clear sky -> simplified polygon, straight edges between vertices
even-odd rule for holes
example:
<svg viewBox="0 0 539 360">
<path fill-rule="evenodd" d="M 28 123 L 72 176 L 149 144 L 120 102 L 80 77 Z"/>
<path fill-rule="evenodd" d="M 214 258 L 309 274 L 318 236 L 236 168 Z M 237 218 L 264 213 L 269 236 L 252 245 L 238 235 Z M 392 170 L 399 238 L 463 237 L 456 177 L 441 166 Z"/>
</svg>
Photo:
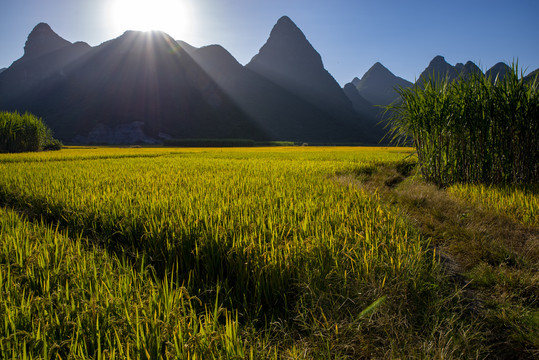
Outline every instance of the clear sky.
<svg viewBox="0 0 539 360">
<path fill-rule="evenodd" d="M 518 58 L 519 65 L 528 72 L 539 68 L 539 0 L 457 0 L 449 1 L 427 0 L 0 0 L 0 68 L 7 67 L 22 55 L 25 41 L 32 28 L 40 22 L 46 22 L 62 37 L 72 42 L 84 41 L 94 46 L 118 36 L 128 29 L 137 30 L 159 29 L 165 31 L 175 38 L 197 46 L 221 44 L 241 63 L 246 65 L 267 39 L 271 29 L 281 15 L 288 15 L 303 31 L 311 43 L 321 55 L 327 69 L 342 86 L 356 76 L 360 77 L 378 60 L 395 74 L 411 81 L 415 80 L 435 55 L 443 55 L 450 64 L 472 60 L 485 70 L 500 61 L 509 63 Z"/>
</svg>

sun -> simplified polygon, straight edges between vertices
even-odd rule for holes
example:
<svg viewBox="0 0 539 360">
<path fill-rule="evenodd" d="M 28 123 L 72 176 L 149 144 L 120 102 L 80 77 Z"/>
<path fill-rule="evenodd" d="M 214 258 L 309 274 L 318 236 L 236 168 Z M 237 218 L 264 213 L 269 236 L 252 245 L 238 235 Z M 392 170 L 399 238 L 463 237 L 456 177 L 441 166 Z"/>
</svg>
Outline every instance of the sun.
<svg viewBox="0 0 539 360">
<path fill-rule="evenodd" d="M 182 36 L 189 28 L 190 11 L 189 6 L 186 0 L 113 0 L 111 3 L 110 13 L 112 24 L 117 32 L 122 32 L 128 30 L 148 31 L 153 30 L 158 30 L 163 31 L 174 37 Z"/>
</svg>

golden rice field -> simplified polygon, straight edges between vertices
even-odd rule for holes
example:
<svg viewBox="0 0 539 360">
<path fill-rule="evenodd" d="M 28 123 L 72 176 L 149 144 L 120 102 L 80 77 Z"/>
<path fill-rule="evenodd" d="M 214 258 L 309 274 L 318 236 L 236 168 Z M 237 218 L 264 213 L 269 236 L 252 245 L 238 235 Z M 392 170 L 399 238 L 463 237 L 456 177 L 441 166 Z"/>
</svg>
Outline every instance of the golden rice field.
<svg viewBox="0 0 539 360">
<path fill-rule="evenodd" d="M 423 238 L 399 208 L 355 182 L 338 180 L 376 171 L 380 166 L 391 166 L 408 157 L 412 148 L 369 148 L 277 147 L 273 148 L 68 148 L 60 151 L 25 154 L 0 154 L 0 313 L 0 351 L 5 358 L 178 358 L 182 359 L 305 358 L 389 358 L 415 356 L 434 358 L 455 358 L 471 356 L 483 339 L 474 330 L 474 320 L 463 315 L 462 293 L 445 275 L 428 238 Z M 453 188 L 451 194 L 487 204 L 497 204 L 499 196 L 507 199 L 498 210 L 519 209 L 523 223 L 537 225 L 537 196 L 533 193 L 499 194 L 484 188 Z"/>
<path fill-rule="evenodd" d="M 450 187 L 449 192 L 457 198 L 463 199 L 468 202 L 477 203 L 488 209 L 493 210 L 505 215 L 516 219 L 523 224 L 534 226 L 539 226 L 539 196 L 536 195 L 539 189 L 539 186 L 508 186 L 502 187 L 479 185 L 474 185 L 458 184 Z"/>
</svg>

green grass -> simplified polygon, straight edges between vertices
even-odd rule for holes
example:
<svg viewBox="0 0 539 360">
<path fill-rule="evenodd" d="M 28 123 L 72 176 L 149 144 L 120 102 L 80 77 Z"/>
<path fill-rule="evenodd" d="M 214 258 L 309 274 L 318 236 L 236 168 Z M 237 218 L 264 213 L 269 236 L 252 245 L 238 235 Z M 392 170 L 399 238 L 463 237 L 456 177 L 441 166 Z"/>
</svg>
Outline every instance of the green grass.
<svg viewBox="0 0 539 360">
<path fill-rule="evenodd" d="M 498 324 L 499 317 L 470 312 L 471 302 L 465 287 L 448 274 L 437 252 L 445 236 L 426 232 L 407 211 L 408 205 L 395 195 L 411 181 L 413 160 L 406 160 L 412 149 L 394 148 L 280 148 L 164 149 L 72 148 L 45 156 L 40 154 L 1 155 L 0 159 L 1 245 L 0 307 L 7 313 L 0 324 L 0 346 L 5 357 L 52 358 L 123 358 L 132 357 L 155 358 L 257 358 L 472 358 L 492 355 L 496 345 L 515 335 L 520 354 L 531 354 L 533 333 L 518 337 L 516 330 L 498 340 L 489 335 L 485 318 Z M 531 297 L 508 317 L 519 322 L 527 311 L 528 329 L 534 329 L 536 305 Z M 527 277 L 520 285 L 509 271 L 507 292 L 520 299 L 524 287 L 534 286 L 534 277 Z M 488 270 L 480 275 L 488 280 Z"/>
</svg>

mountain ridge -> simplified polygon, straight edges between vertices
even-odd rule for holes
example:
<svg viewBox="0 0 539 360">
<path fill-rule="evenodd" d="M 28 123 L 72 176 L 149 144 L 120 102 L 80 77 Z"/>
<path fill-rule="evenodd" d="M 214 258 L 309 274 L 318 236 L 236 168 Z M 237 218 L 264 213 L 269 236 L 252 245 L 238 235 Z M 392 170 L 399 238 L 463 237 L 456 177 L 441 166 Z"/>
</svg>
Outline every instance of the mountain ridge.
<svg viewBox="0 0 539 360">
<path fill-rule="evenodd" d="M 268 39 L 259 51 L 245 67 L 272 82 L 278 86 L 297 96 L 318 109 L 326 116 L 325 122 L 334 123 L 333 127 L 342 129 L 342 134 L 352 140 L 351 132 L 359 132 L 364 134 L 366 138 L 371 137 L 373 129 L 371 121 L 355 111 L 351 102 L 335 79 L 325 68 L 321 57 L 308 40 L 305 35 L 289 17 L 283 16 L 277 22 L 271 31 Z"/>
<path fill-rule="evenodd" d="M 35 57 L 72 45 L 72 43 L 64 39 L 54 32 L 48 24 L 42 22 L 36 25 L 31 32 L 28 37 L 24 47 L 24 53 L 23 58 Z"/>
<path fill-rule="evenodd" d="M 376 62 L 363 76 L 359 82 L 355 86 L 361 96 L 374 105 L 388 105 L 398 98 L 398 94 L 396 90 L 401 87 L 406 88 L 412 86 L 412 83 L 402 78 L 395 75 L 383 65 L 379 62 Z"/>
<path fill-rule="evenodd" d="M 156 143 L 161 138 L 248 138 L 256 140 L 280 140 L 326 142 L 354 142 L 375 143 L 378 139 L 373 133 L 370 121 L 360 118 L 335 80 L 323 67 L 322 59 L 297 26 L 286 16 L 277 22 L 268 40 L 269 48 L 288 47 L 287 38 L 300 39 L 300 47 L 308 50 L 307 57 L 300 50 L 295 67 L 310 62 L 310 73 L 322 77 L 322 81 L 313 80 L 310 85 L 322 87 L 307 94 L 274 81 L 238 63 L 228 51 L 217 44 L 198 48 L 185 42 L 172 40 L 167 34 L 159 32 L 146 33 L 129 31 L 96 47 L 81 42 L 71 43 L 57 35 L 47 24 L 41 23 L 31 32 L 25 45 L 25 54 L 0 75 L 0 108 L 8 110 L 30 111 L 43 118 L 61 140 L 70 143 Z"/>
<path fill-rule="evenodd" d="M 314 142 L 346 142 L 377 143 L 384 135 L 380 125 L 380 108 L 374 105 L 387 105 L 398 99 L 396 88 L 413 86 L 410 82 L 395 75 L 378 61 L 361 78 L 356 77 L 342 88 L 324 66 L 322 58 L 299 27 L 288 16 L 283 16 L 274 25 L 266 42 L 244 67 L 220 44 L 196 47 L 180 40 L 174 40 L 165 33 L 127 31 L 120 36 L 93 47 L 83 42 L 72 43 L 59 36 L 47 23 L 38 23 L 30 33 L 24 47 L 24 55 L 9 67 L 0 70 L 0 109 L 34 112 L 48 123 L 63 141 L 86 143 L 103 141 L 112 143 L 157 142 L 163 138 L 226 137 Z M 440 55 L 433 58 L 416 84 L 420 84 L 426 76 L 466 77 L 482 70 L 470 61 L 452 66 Z M 501 74 L 509 68 L 506 64 L 497 63 L 486 74 Z M 525 78 L 530 79 L 537 70 Z"/>
</svg>

